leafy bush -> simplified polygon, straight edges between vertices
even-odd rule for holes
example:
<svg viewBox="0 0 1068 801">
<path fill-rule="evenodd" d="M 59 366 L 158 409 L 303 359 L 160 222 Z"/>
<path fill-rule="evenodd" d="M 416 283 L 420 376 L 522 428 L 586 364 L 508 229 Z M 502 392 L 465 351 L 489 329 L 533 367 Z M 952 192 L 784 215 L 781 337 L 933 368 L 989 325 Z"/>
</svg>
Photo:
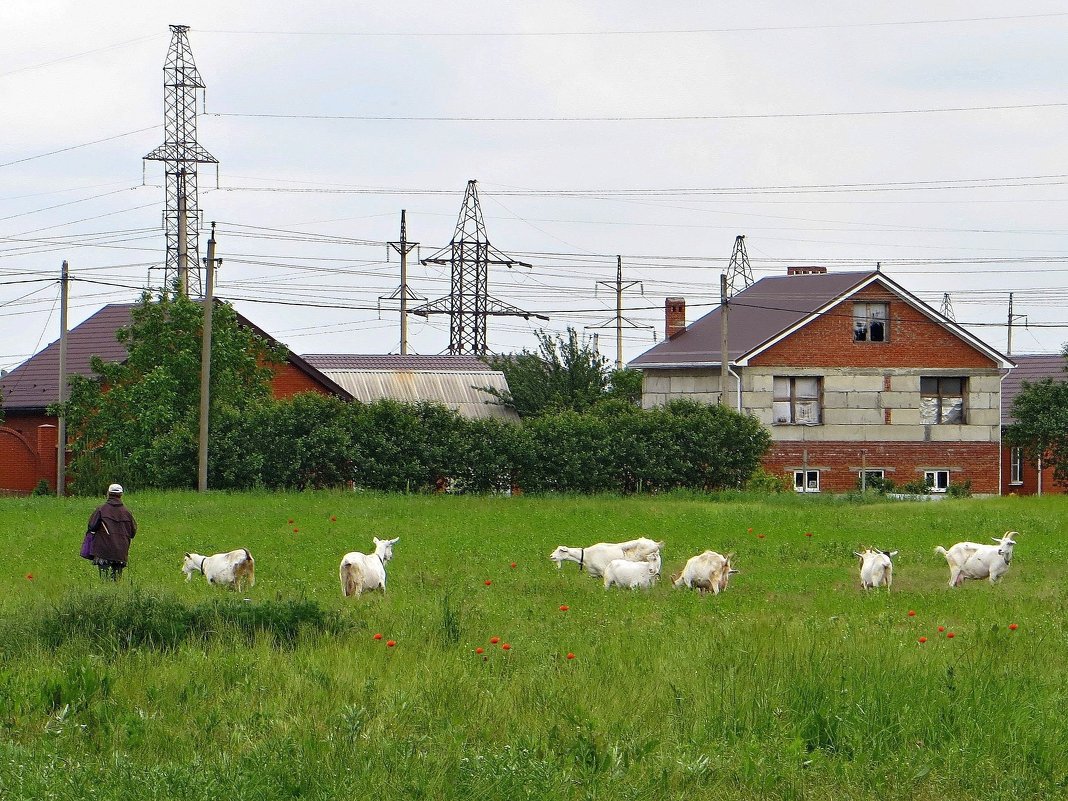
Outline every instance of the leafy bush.
<svg viewBox="0 0 1068 801">
<path fill-rule="evenodd" d="M 769 473 L 762 468 L 758 468 L 750 477 L 746 483 L 746 489 L 753 492 L 769 494 L 774 494 L 786 492 L 791 489 L 789 482 L 786 476 Z"/>
<path fill-rule="evenodd" d="M 957 483 L 950 483 L 947 489 L 947 495 L 956 498 L 967 498 L 972 496 L 971 484 L 971 480 L 970 479 Z"/>
<path fill-rule="evenodd" d="M 932 488 L 925 480 L 918 479 L 913 481 L 905 483 L 900 486 L 900 491 L 905 494 L 914 495 L 928 495 L 932 493 Z"/>
<path fill-rule="evenodd" d="M 893 480 L 889 478 L 868 475 L 865 479 L 858 475 L 856 486 L 857 490 L 862 490 L 882 495 L 895 492 L 895 484 Z"/>
</svg>

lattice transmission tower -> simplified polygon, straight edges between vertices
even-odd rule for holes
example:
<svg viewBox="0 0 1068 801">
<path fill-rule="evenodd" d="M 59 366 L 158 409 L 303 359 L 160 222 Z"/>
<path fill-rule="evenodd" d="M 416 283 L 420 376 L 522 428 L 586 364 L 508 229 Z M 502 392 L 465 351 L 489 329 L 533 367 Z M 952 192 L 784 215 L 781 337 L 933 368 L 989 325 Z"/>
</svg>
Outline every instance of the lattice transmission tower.
<svg viewBox="0 0 1068 801">
<path fill-rule="evenodd" d="M 172 38 L 164 67 L 165 142 L 147 155 L 143 159 L 165 162 L 165 200 L 164 223 L 166 235 L 166 256 L 164 284 L 166 290 L 176 289 L 179 294 L 202 294 L 198 239 L 199 214 L 197 183 L 197 165 L 202 164 L 217 164 L 218 160 L 197 143 L 196 91 L 205 89 L 205 85 L 195 65 L 187 34 L 189 26 L 171 25 Z"/>
<path fill-rule="evenodd" d="M 949 293 L 944 293 L 939 310 L 942 315 L 950 320 L 955 322 L 955 316 L 950 295 Z"/>
<path fill-rule="evenodd" d="M 727 271 L 727 288 L 728 296 L 732 296 L 738 292 L 747 288 L 755 282 L 744 244 L 745 236 L 739 234 L 736 238 Z"/>
<path fill-rule="evenodd" d="M 432 264 L 449 265 L 451 272 L 450 295 L 412 309 L 413 314 L 425 317 L 434 314 L 444 314 L 450 316 L 450 341 L 448 351 L 452 356 L 464 354 L 482 356 L 487 354 L 487 317 L 492 316 L 536 317 L 545 320 L 549 318 L 519 309 L 491 296 L 488 291 L 489 265 L 495 265 L 531 267 L 530 264 L 511 258 L 491 245 L 488 239 L 478 197 L 475 180 L 469 180 L 454 235 L 448 246 L 427 258 L 421 259 L 423 265 Z"/>
</svg>

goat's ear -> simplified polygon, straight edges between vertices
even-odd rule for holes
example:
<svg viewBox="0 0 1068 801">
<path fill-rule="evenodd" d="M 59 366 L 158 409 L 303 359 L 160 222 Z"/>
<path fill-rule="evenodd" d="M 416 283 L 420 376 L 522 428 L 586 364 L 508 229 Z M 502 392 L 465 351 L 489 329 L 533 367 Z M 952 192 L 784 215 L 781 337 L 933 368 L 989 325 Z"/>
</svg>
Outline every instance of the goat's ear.
<svg viewBox="0 0 1068 801">
<path fill-rule="evenodd" d="M 657 544 L 657 548 L 659 549 L 663 549 L 665 545 L 665 541 L 658 541 Z"/>
<path fill-rule="evenodd" d="M 734 558 L 736 554 L 733 552 L 726 554 L 725 561 L 728 563 Z"/>
<path fill-rule="evenodd" d="M 892 558 L 898 555 L 899 551 L 898 550 L 894 550 L 892 551 L 886 554 L 886 555 Z"/>
<path fill-rule="evenodd" d="M 854 555 L 859 558 L 863 558 L 862 554 L 858 552 L 854 551 Z"/>
<path fill-rule="evenodd" d="M 185 558 L 189 559 L 190 557 L 191 559 L 191 554 L 187 552 L 185 554 Z"/>
<path fill-rule="evenodd" d="M 397 537 L 390 540 L 389 541 L 390 546 L 399 542 L 400 537 Z"/>
<path fill-rule="evenodd" d="M 378 539 L 380 538 L 374 537 L 373 536 L 373 541 L 376 545 L 380 543 L 382 541 Z"/>
<path fill-rule="evenodd" d="M 1001 540 L 1004 538 L 998 537 L 991 537 L 992 540 L 999 543 L 1003 541 Z"/>
</svg>

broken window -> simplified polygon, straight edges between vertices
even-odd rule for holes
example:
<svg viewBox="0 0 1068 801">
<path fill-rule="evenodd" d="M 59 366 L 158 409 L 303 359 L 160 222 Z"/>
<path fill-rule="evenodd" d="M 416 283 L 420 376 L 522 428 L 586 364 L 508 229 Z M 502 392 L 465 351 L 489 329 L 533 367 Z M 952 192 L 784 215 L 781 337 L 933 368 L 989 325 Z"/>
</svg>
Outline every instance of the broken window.
<svg viewBox="0 0 1068 801">
<path fill-rule="evenodd" d="M 855 303 L 853 313 L 853 339 L 857 342 L 883 342 L 888 340 L 889 331 L 888 322 L 888 303 Z"/>
<path fill-rule="evenodd" d="M 966 379 L 961 377 L 920 377 L 921 402 L 921 423 L 926 425 L 941 424 L 962 424 L 964 420 L 964 399 L 966 388 Z"/>
<path fill-rule="evenodd" d="M 791 377 L 775 376 L 773 382 L 773 424 L 819 425 L 821 421 L 821 400 L 822 378 L 813 376 Z"/>
</svg>

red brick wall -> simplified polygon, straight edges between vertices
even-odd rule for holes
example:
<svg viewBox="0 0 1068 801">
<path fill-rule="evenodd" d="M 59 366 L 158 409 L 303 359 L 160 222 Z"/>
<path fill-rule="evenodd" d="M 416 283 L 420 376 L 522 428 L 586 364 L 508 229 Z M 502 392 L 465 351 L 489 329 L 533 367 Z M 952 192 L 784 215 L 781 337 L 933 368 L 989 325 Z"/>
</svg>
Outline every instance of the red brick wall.
<svg viewBox="0 0 1068 801">
<path fill-rule="evenodd" d="M 1030 495 L 1038 494 L 1038 468 L 1024 460 L 1021 474 L 1022 484 L 1010 484 L 1011 472 L 1011 448 L 1007 446 L 1003 450 L 1002 458 L 1003 494 Z M 1042 470 L 1042 494 L 1066 494 L 1068 490 L 1063 486 L 1055 483 L 1052 469 L 1047 467 Z"/>
<path fill-rule="evenodd" d="M 312 391 L 322 394 L 331 394 L 325 387 L 291 364 L 287 362 L 280 368 L 276 369 L 272 382 L 272 391 L 275 398 L 282 399 L 290 397 L 298 393 Z"/>
<path fill-rule="evenodd" d="M 42 453 L 38 454 L 38 426 L 42 424 L 55 424 L 55 419 L 37 415 L 24 417 L 8 415 L 6 422 L 0 428 L 0 493 L 8 492 L 23 493 L 31 492 L 42 478 L 54 486 L 55 461 L 55 429 L 49 429 L 45 437 L 50 447 L 45 448 Z"/>
<path fill-rule="evenodd" d="M 793 471 L 807 464 L 807 469 L 820 471 L 820 492 L 846 492 L 856 488 L 860 468 L 888 470 L 884 475 L 898 485 L 924 478 L 922 469 L 949 469 L 951 484 L 970 480 L 972 493 L 997 494 L 999 490 L 998 459 L 999 446 L 995 443 L 901 442 L 887 443 L 867 442 L 776 442 L 763 462 L 766 471 L 779 475 L 786 474 L 792 483 Z"/>
<path fill-rule="evenodd" d="M 870 286 L 752 360 L 752 364 L 758 366 L 892 368 L 898 367 L 959 368 L 992 368 L 998 366 L 993 360 L 936 324 L 893 294 L 877 286 Z M 852 315 L 854 302 L 889 302 L 890 318 L 888 342 L 878 343 L 853 341 Z"/>
</svg>

